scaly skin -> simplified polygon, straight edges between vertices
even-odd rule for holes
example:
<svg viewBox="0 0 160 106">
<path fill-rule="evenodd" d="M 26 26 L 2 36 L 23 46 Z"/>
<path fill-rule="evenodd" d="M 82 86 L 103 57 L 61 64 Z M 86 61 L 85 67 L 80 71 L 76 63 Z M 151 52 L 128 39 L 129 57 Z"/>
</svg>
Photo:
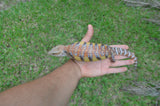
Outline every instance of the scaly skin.
<svg viewBox="0 0 160 106">
<path fill-rule="evenodd" d="M 89 42 L 78 42 L 74 43 L 70 45 L 64 47 L 64 52 L 69 56 L 74 59 L 78 61 L 82 61 L 86 62 L 102 60 L 108 58 L 110 58 L 112 62 L 115 62 L 115 56 L 118 55 L 127 56 L 129 58 L 134 59 L 135 63 L 135 67 L 137 67 L 137 59 L 134 54 L 129 51 L 125 49 L 115 47 L 111 47 L 107 45 L 91 43 Z"/>
</svg>

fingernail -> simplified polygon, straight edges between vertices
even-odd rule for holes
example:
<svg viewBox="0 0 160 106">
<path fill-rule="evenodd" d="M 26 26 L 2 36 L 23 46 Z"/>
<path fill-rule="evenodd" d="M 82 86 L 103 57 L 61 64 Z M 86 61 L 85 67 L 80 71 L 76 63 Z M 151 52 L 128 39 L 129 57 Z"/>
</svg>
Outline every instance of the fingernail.
<svg viewBox="0 0 160 106">
<path fill-rule="evenodd" d="M 126 47 L 127 50 L 129 48 L 127 44 Z"/>
<path fill-rule="evenodd" d="M 90 23 L 88 26 L 88 28 L 92 26 Z"/>
<path fill-rule="evenodd" d="M 127 68 L 126 66 L 124 70 L 127 70 Z"/>
</svg>

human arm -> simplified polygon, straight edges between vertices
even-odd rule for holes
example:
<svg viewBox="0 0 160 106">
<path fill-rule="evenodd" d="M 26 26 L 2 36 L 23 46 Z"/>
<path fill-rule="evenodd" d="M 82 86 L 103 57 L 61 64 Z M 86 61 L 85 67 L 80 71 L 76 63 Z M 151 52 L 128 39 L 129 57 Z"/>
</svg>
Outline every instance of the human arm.
<svg viewBox="0 0 160 106">
<path fill-rule="evenodd" d="M 70 97 L 72 94 L 81 76 L 80 69 L 77 65 L 76 63 L 71 60 L 69 60 L 69 61 L 49 74 L 43 77 L 38 79 L 12 88 L 1 93 L 0 94 L 0 106 L 62 106 L 67 105 L 68 102 Z"/>
<path fill-rule="evenodd" d="M 115 59 L 118 59 L 115 63 L 110 62 L 110 61 L 111 60 L 107 59 L 101 61 L 91 62 L 82 62 L 70 60 L 65 64 L 55 70 L 49 74 L 43 77 L 25 84 L 14 87 L 1 93 L 0 94 L 0 106 L 7 106 L 11 105 L 22 106 L 40 106 L 61 105 L 65 105 L 68 103 L 69 99 L 77 85 L 80 78 L 85 77 L 91 77 L 100 76 L 111 73 L 117 73 L 126 71 L 127 69 L 126 67 L 118 68 L 111 68 L 111 66 L 121 66 L 126 65 L 133 64 L 133 60 L 119 60 L 119 59 L 123 59 L 127 57 L 121 56 L 116 56 Z M 86 35 L 82 40 L 83 41 L 88 42 L 91 38 L 93 34 L 93 28 L 90 24 L 87 29 L 89 29 Z M 128 50 L 128 46 L 124 45 L 113 45 L 116 47 L 120 47 Z"/>
</svg>

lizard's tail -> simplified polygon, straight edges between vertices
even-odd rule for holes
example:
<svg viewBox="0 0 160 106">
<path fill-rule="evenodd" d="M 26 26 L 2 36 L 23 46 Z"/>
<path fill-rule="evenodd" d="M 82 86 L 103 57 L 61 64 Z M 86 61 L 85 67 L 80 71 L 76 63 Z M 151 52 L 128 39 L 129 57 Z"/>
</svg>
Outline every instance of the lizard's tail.
<svg viewBox="0 0 160 106">
<path fill-rule="evenodd" d="M 133 59 L 134 60 L 134 64 L 136 70 L 137 68 L 137 63 L 138 65 L 137 58 L 134 53 L 131 52 L 125 49 L 120 48 L 112 47 L 112 49 L 115 54 L 115 55 L 119 55 L 126 56 L 129 58 Z"/>
</svg>

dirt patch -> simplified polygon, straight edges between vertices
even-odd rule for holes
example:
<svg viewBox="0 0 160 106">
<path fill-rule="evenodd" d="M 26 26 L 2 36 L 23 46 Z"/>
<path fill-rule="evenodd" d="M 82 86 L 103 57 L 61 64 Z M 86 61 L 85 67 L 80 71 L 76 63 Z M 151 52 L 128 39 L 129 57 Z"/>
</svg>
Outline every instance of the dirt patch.
<svg viewBox="0 0 160 106">
<path fill-rule="evenodd" d="M 20 2 L 27 2 L 31 0 L 1 0 L 0 3 L 0 11 L 5 10 L 14 5 L 15 5 Z"/>
<path fill-rule="evenodd" d="M 158 97 L 159 99 L 160 95 L 160 82 L 159 81 L 155 82 L 157 81 L 149 81 L 151 82 L 147 81 L 149 82 L 133 82 L 132 85 L 128 86 L 124 86 L 121 90 L 129 93 L 133 95 L 147 96 Z"/>
<path fill-rule="evenodd" d="M 123 0 L 126 4 L 128 6 L 141 7 L 153 8 L 160 9 L 160 1 L 156 0 Z"/>
<path fill-rule="evenodd" d="M 141 19 L 145 21 L 146 21 L 146 22 L 155 24 L 160 26 L 160 15 L 159 17 L 160 13 L 159 15 L 160 5 L 160 0 L 123 0 L 123 1 L 127 6 L 136 7 L 141 7 L 147 9 L 148 9 L 149 12 L 156 11 L 157 11 L 157 15 L 153 16 L 154 17 L 150 19 L 146 18 Z"/>
</svg>

